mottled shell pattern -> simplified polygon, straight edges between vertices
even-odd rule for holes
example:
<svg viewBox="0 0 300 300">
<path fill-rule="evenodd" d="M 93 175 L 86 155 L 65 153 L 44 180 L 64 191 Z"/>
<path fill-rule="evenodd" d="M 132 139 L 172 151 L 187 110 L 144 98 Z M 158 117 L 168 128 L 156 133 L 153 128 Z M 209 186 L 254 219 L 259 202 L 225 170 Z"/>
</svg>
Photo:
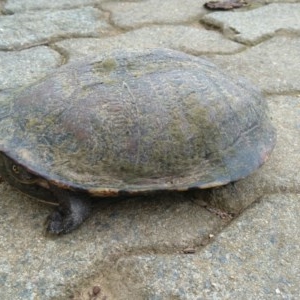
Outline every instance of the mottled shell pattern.
<svg viewBox="0 0 300 300">
<path fill-rule="evenodd" d="M 116 51 L 65 65 L 52 74 L 17 93 L 2 110 L 0 122 L 0 150 L 34 174 L 64 188 L 85 190 L 96 196 L 105 196 L 116 195 L 121 192 L 136 193 L 158 190 L 186 190 L 192 188 L 206 188 L 225 184 L 247 176 L 265 162 L 275 144 L 275 131 L 268 116 L 266 102 L 259 91 L 245 80 L 232 78 L 206 60 L 175 51 L 163 49 L 137 51 Z"/>
</svg>

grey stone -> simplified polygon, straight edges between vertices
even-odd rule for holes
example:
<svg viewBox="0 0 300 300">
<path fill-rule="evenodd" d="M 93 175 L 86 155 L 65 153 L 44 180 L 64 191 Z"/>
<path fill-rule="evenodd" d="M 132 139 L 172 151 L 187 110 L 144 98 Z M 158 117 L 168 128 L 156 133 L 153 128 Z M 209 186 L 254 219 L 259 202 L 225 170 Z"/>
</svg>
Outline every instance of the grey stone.
<svg viewBox="0 0 300 300">
<path fill-rule="evenodd" d="M 38 10 L 53 9 L 51 10 L 58 9 L 67 9 L 81 7 L 86 6 L 90 6 L 98 4 L 104 1 L 98 0 L 62 0 L 58 1 L 38 0 L 40 1 L 33 0 L 29 0 L 25 1 L 21 0 L 7 0 L 6 5 L 5 3 L 4 9 L 9 12 L 18 12 L 23 13 L 29 10 Z"/>
<path fill-rule="evenodd" d="M 219 231 L 227 224 L 228 220 L 223 220 L 203 208 L 198 201 L 192 201 L 187 194 L 170 194 L 139 198 L 111 204 L 102 204 L 95 207 L 93 216 L 80 228 L 71 234 L 56 238 L 46 237 L 42 234 L 44 220 L 50 211 L 50 207 L 36 201 L 32 201 L 27 197 L 13 190 L 3 182 L 0 186 L 1 199 L 0 204 L 1 225 L 0 230 L 0 299 L 53 299 L 52 297 L 59 299 L 66 299 L 70 290 L 74 291 L 81 280 L 90 276 L 98 270 L 97 266 L 108 258 L 117 257 L 122 254 L 139 253 L 180 253 L 188 247 L 199 247 L 202 243 L 206 243 L 210 234 L 214 234 Z"/>
<path fill-rule="evenodd" d="M 274 124 L 277 129 L 277 139 L 278 141 L 269 165 L 266 166 L 266 174 L 268 172 L 269 180 L 275 182 L 278 188 L 269 192 L 281 192 L 300 193 L 300 173 L 297 164 L 299 160 L 300 134 L 300 109 L 299 105 L 300 101 L 300 93 L 296 96 L 285 96 L 269 97 L 269 101 Z"/>
<path fill-rule="evenodd" d="M 201 28 L 197 28 L 189 26 L 158 25 L 148 26 L 148 27 L 130 31 L 129 32 L 112 37 L 99 39 L 69 39 L 56 43 L 56 44 L 62 51 L 67 52 L 71 60 L 82 56 L 98 54 L 101 51 L 108 51 L 117 48 L 153 48 L 164 47 L 187 52 L 196 55 L 208 53 L 232 53 L 243 50 L 243 46 L 239 44 L 225 39 L 220 33 L 206 30 Z"/>
<path fill-rule="evenodd" d="M 4 16 L 0 18 L 0 49 L 5 50 L 14 50 L 34 46 L 39 44 L 52 42 L 54 40 L 71 37 L 73 36 L 80 37 L 86 36 L 91 37 L 98 37 L 102 34 L 108 31 L 110 27 L 104 19 L 104 14 L 98 10 L 90 7 L 84 7 L 86 8 L 68 10 L 29 12 L 25 14 L 17 14 L 9 16 Z"/>
<path fill-rule="evenodd" d="M 0 90 L 13 89 L 21 86 L 26 85 L 44 76 L 51 71 L 57 67 L 61 64 L 62 58 L 59 53 L 46 46 L 42 46 L 15 52 L 0 52 Z"/>
<path fill-rule="evenodd" d="M 10 89 L 2 90 L 0 87 L 0 105 L 1 107 L 1 102 L 5 102 L 11 95 L 13 91 L 14 90 L 8 90 Z"/>
<path fill-rule="evenodd" d="M 300 91 L 300 83 L 299 79 L 300 75 L 300 50 L 300 38 L 298 37 L 278 36 L 280 37 L 275 37 L 265 42 L 248 49 L 246 51 L 236 54 L 228 56 L 216 56 L 210 57 L 214 62 L 235 75 L 241 75 L 248 78 L 263 89 L 266 93 L 290 93 Z"/>
<path fill-rule="evenodd" d="M 206 15 L 202 19 L 202 21 L 207 24 L 219 27 L 226 33 L 233 32 L 232 35 L 234 40 L 248 44 L 256 44 L 269 37 L 273 36 L 277 31 L 281 30 L 300 33 L 300 3 L 274 3 L 252 10 L 240 12 L 216 12 Z"/>
<path fill-rule="evenodd" d="M 117 259 L 109 260 L 98 267 L 99 279 L 93 279 L 93 284 L 100 284 L 112 293 L 112 299 L 120 300 L 125 299 L 186 299 L 190 300 L 203 299 L 252 299 L 298 299 L 300 292 L 300 272 L 299 268 L 300 260 L 300 242 L 298 238 L 300 234 L 299 220 L 300 208 L 300 195 L 279 195 L 266 196 L 233 222 L 208 245 L 203 249 L 194 254 L 152 255 L 133 253 L 129 256 L 122 256 Z M 82 295 L 87 295 L 87 290 L 91 290 L 89 288 L 80 290 Z"/>
<path fill-rule="evenodd" d="M 162 1 L 158 0 L 148 0 L 144 1 L 112 1 L 103 3 L 100 7 L 111 12 L 112 14 L 111 21 L 117 26 L 123 28 L 135 28 L 143 26 L 141 25 L 158 24 L 156 23 L 167 24 L 182 23 L 199 19 L 206 11 L 203 7 L 205 0 L 189 0 L 185 1 L 177 0 L 166 0 Z"/>
</svg>

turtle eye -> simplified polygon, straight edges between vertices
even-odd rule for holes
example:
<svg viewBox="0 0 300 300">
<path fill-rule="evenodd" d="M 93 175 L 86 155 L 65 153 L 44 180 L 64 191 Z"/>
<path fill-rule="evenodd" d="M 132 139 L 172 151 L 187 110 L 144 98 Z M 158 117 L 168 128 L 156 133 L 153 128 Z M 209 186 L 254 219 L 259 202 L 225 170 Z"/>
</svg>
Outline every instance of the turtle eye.
<svg viewBox="0 0 300 300">
<path fill-rule="evenodd" d="M 12 169 L 15 174 L 19 174 L 20 172 L 19 167 L 16 165 L 12 165 Z"/>
<path fill-rule="evenodd" d="M 13 177 L 19 181 L 26 184 L 31 184 L 35 182 L 36 178 L 37 177 L 27 171 L 23 167 L 16 164 L 11 164 L 11 172 Z"/>
</svg>

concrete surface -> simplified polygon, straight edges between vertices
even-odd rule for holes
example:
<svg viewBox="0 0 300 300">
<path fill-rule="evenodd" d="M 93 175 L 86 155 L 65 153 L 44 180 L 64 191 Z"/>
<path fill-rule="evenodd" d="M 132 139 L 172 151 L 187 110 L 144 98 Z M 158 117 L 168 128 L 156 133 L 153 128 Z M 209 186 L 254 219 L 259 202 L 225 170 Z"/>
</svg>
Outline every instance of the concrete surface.
<svg viewBox="0 0 300 300">
<path fill-rule="evenodd" d="M 233 32 L 234 39 L 240 42 L 248 44 L 255 44 L 271 37 L 278 31 L 291 32 L 299 32 L 300 28 L 300 11 L 297 3 L 274 3 L 256 9 L 242 12 L 239 13 L 240 18 L 236 18 L 235 12 L 216 12 L 203 17 L 202 21 L 207 24 L 219 27 L 224 31 Z"/>
<path fill-rule="evenodd" d="M 106 38 L 87 38 L 83 39 L 77 38 L 66 39 L 54 44 L 62 52 L 67 53 L 70 60 L 74 60 L 87 55 L 96 55 L 100 49 L 103 51 L 107 51 L 124 47 L 129 48 L 154 48 L 163 47 L 186 52 L 195 55 L 211 53 L 220 54 L 228 54 L 238 52 L 244 49 L 244 46 L 238 43 L 229 40 L 223 37 L 223 35 L 218 32 L 208 31 L 198 25 L 194 27 L 181 25 L 149 25 L 149 26 L 129 31 L 125 33 Z"/>
<path fill-rule="evenodd" d="M 60 54 L 50 48 L 46 46 L 38 46 L 33 48 L 20 51 L 0 51 L 0 75 L 1 89 L 5 90 L 17 88 L 22 86 L 27 85 L 44 76 L 55 69 L 62 63 L 62 58 Z"/>
<path fill-rule="evenodd" d="M 140 48 L 167 47 L 206 57 L 233 75 L 247 77 L 260 87 L 266 96 L 278 135 L 277 146 L 268 162 L 248 178 L 227 186 L 206 191 L 162 194 L 112 203 L 101 203 L 95 207 L 92 217 L 73 233 L 56 238 L 43 235 L 43 223 L 52 208 L 21 194 L 2 181 L 0 185 L 0 299 L 155 299 L 300 299 L 300 234 L 299 230 L 300 200 L 300 55 L 300 3 L 296 1 L 255 1 L 248 7 L 230 12 L 212 12 L 202 8 L 205 1 L 149 0 L 132 1 L 68 0 L 59 1 L 29 0 L 0 0 L 0 102 L 5 100 L 13 91 L 42 77 L 70 60 L 116 48 Z"/>
</svg>

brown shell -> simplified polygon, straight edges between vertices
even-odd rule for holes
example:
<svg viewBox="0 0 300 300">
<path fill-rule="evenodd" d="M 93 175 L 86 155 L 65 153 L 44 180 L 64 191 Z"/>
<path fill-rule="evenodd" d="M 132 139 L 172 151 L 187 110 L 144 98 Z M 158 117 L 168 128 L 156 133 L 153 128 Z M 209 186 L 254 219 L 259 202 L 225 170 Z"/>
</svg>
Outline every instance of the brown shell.
<svg viewBox="0 0 300 300">
<path fill-rule="evenodd" d="M 275 144 L 275 133 L 267 114 L 266 102 L 258 90 L 245 81 L 232 79 L 208 61 L 175 51 L 163 49 L 138 51 L 118 51 L 66 65 L 44 79 L 22 90 L 13 99 L 5 117 L 0 120 L 0 150 L 35 174 L 65 188 L 80 188 L 98 196 L 116 195 L 120 192 L 136 193 L 163 189 L 184 190 L 191 188 L 204 188 L 222 185 L 246 176 L 260 166 L 268 157 Z"/>
</svg>

